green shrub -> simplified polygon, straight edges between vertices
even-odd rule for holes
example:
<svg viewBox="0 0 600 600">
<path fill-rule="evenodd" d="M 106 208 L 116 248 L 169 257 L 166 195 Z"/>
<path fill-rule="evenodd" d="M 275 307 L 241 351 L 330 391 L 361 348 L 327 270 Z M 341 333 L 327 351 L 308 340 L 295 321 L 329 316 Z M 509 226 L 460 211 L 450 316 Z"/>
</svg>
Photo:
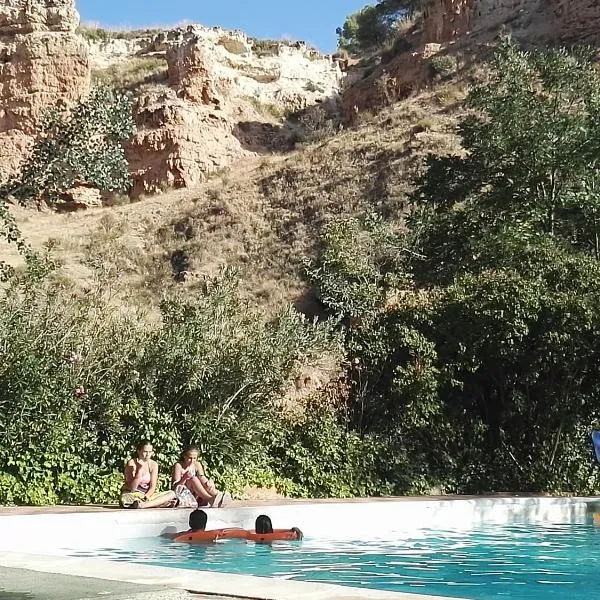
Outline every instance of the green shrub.
<svg viewBox="0 0 600 600">
<path fill-rule="evenodd" d="M 131 99 L 126 95 L 103 86 L 99 86 L 92 89 L 88 97 L 82 100 L 70 111 L 52 109 L 43 118 L 38 138 L 31 155 L 19 176 L 7 182 L 0 190 L 0 198 L 13 195 L 22 201 L 42 197 L 51 202 L 60 202 L 61 195 L 76 184 L 88 185 L 103 191 L 116 192 L 128 190 L 130 183 L 129 169 L 125 158 L 124 144 L 133 134 L 134 128 Z"/>
<path fill-rule="evenodd" d="M 199 442 L 206 462 L 220 481 L 227 481 L 227 473 L 239 472 L 238 480 L 254 481 L 267 460 L 261 432 L 273 417 L 275 404 L 297 367 L 322 352 L 335 350 L 337 343 L 329 328 L 307 322 L 290 309 L 269 320 L 249 309 L 237 294 L 235 274 L 226 271 L 220 279 L 207 281 L 203 294 L 192 300 L 175 295 L 165 298 L 158 324 L 142 314 L 111 304 L 111 286 L 104 282 L 78 297 L 53 286 L 46 278 L 28 274 L 12 279 L 0 302 L 0 502 L 43 504 L 62 502 L 114 502 L 122 481 L 121 470 L 137 439 L 150 438 L 157 449 L 157 459 L 164 469 L 175 461 L 183 444 Z M 161 485 L 169 485 L 164 471 Z"/>
<path fill-rule="evenodd" d="M 77 29 L 77 33 L 81 36 L 88 41 L 93 42 L 105 42 L 111 39 L 111 32 L 108 30 L 97 26 L 89 25 L 85 25 L 81 24 Z"/>
<path fill-rule="evenodd" d="M 441 56 L 435 56 L 430 59 L 429 63 L 433 73 L 441 77 L 447 77 L 456 71 L 457 66 L 457 62 L 455 57 L 447 55 Z"/>
<path fill-rule="evenodd" d="M 289 427 L 283 430 L 279 438 L 272 441 L 273 468 L 278 475 L 293 483 L 292 495 L 303 497 L 335 497 L 374 496 L 385 495 L 392 492 L 392 488 L 382 477 L 383 466 L 386 460 L 386 446 L 374 437 L 360 437 L 357 433 L 350 430 L 340 422 L 339 417 L 332 408 L 322 404 L 315 403 L 308 406 L 303 416 Z"/>
<path fill-rule="evenodd" d="M 378 215 L 369 215 L 363 218 L 340 218 L 330 221 L 323 230 L 321 251 L 316 261 L 307 263 L 307 275 L 316 287 L 319 298 L 324 305 L 335 312 L 337 316 L 365 319 L 377 312 L 386 301 L 386 292 L 404 284 L 402 277 L 398 277 L 399 269 L 403 259 L 398 242 L 397 234 Z"/>
</svg>

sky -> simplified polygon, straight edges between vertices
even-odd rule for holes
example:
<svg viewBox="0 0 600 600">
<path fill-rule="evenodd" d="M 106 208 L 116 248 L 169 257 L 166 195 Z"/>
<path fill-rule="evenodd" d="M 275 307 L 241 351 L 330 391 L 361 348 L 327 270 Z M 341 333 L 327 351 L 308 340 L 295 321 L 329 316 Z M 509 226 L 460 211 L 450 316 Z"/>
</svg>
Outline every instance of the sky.
<svg viewBox="0 0 600 600">
<path fill-rule="evenodd" d="M 332 52 L 336 46 L 335 28 L 342 25 L 346 16 L 367 4 L 368 0 L 224 0 L 75 0 L 83 23 L 93 23 L 101 26 L 117 28 L 137 28 L 180 24 L 184 22 L 198 23 L 209 26 L 220 26 L 227 29 L 241 29 L 250 36 L 267 39 L 277 39 L 286 38 L 305 41 L 325 52 Z"/>
</svg>

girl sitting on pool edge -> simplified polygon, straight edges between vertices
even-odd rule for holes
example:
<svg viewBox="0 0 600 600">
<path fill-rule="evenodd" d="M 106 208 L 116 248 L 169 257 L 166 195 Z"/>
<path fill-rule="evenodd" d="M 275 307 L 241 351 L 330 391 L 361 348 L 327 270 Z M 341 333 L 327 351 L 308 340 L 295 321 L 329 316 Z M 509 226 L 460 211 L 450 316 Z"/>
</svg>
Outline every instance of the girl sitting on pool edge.
<svg viewBox="0 0 600 600">
<path fill-rule="evenodd" d="M 231 501 L 231 495 L 226 492 L 219 491 L 212 480 L 207 477 L 201 464 L 198 460 L 199 450 L 197 446 L 191 445 L 182 452 L 180 459 L 172 468 L 172 487 L 180 501 L 180 506 L 195 508 L 197 506 L 223 507 Z M 187 498 L 191 496 L 191 502 Z"/>
<path fill-rule="evenodd" d="M 157 492 L 158 464 L 151 458 L 154 452 L 152 445 L 147 439 L 137 444 L 135 455 L 126 465 L 124 473 L 125 482 L 121 491 L 120 506 L 124 508 L 166 508 L 175 506 L 177 502 L 175 491 Z"/>
</svg>

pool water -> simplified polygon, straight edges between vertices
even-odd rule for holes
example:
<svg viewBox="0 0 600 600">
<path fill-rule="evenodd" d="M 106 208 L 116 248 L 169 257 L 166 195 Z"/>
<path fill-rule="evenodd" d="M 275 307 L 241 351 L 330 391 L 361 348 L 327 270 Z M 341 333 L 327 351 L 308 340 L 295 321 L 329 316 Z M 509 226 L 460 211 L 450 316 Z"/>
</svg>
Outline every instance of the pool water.
<svg viewBox="0 0 600 600">
<path fill-rule="evenodd" d="M 340 584 L 385 590 L 477 599 L 508 597 L 515 599 L 583 599 L 600 590 L 600 527 L 588 524 L 525 524 L 484 526 L 468 531 L 421 530 L 403 539 L 377 539 L 352 541 L 307 537 L 303 542 L 278 542 L 271 545 L 254 544 L 239 540 L 228 540 L 210 544 L 192 545 L 177 543 L 161 538 L 143 538 L 129 541 L 119 549 L 106 548 L 92 551 L 71 553 L 80 556 L 90 556 L 155 565 Z"/>
</svg>

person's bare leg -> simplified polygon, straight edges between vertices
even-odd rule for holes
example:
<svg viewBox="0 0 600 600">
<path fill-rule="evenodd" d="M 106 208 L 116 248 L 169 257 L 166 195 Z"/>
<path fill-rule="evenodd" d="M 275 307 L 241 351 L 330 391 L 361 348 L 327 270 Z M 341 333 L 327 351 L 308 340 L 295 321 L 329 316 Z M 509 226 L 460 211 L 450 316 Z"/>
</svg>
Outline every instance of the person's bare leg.
<svg viewBox="0 0 600 600">
<path fill-rule="evenodd" d="M 198 477 L 193 477 L 187 481 L 186 485 L 194 495 L 196 498 L 200 498 L 210 504 L 213 500 L 216 494 L 212 494 L 203 486 Z"/>
<path fill-rule="evenodd" d="M 217 495 L 218 494 L 220 490 L 217 489 L 213 481 L 211 480 L 207 480 L 205 487 L 208 493 L 212 495 L 213 497 Z"/>
<path fill-rule="evenodd" d="M 163 494 L 156 498 L 152 500 L 144 501 L 139 501 L 139 508 L 143 509 L 152 508 L 160 508 L 168 505 L 172 503 L 176 498 L 175 492 L 171 491 L 171 492 Z"/>
</svg>

